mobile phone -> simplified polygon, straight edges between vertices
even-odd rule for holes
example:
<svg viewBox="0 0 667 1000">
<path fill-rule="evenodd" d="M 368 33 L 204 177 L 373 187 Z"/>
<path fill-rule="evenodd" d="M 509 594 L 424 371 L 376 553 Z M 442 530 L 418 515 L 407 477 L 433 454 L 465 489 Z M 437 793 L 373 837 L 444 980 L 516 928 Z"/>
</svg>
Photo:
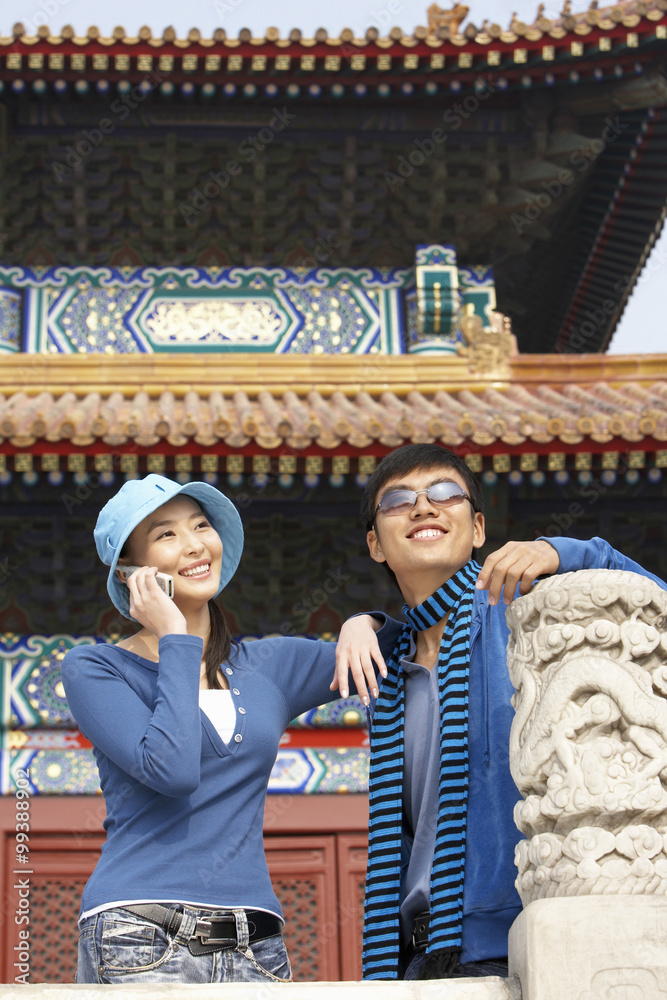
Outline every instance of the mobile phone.
<svg viewBox="0 0 667 1000">
<path fill-rule="evenodd" d="M 173 577 L 162 572 L 158 572 L 155 577 L 157 584 L 169 598 L 173 599 L 174 593 Z M 126 584 L 128 578 L 132 573 L 141 568 L 137 566 L 122 566 L 118 565 L 117 567 L 122 579 Z"/>
</svg>

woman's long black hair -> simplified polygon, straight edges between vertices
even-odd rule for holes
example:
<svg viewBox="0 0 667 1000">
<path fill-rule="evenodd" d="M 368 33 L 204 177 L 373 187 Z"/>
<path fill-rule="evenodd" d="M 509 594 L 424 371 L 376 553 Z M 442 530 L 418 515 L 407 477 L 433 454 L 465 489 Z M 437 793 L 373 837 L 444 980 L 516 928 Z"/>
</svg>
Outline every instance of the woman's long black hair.
<svg viewBox="0 0 667 1000">
<path fill-rule="evenodd" d="M 237 646 L 232 636 L 221 608 L 216 603 L 212 598 L 208 603 L 210 619 L 210 632 L 204 655 L 205 661 L 205 671 L 208 687 L 213 690 L 222 688 L 218 675 L 219 667 L 229 659 L 232 648 Z"/>
</svg>

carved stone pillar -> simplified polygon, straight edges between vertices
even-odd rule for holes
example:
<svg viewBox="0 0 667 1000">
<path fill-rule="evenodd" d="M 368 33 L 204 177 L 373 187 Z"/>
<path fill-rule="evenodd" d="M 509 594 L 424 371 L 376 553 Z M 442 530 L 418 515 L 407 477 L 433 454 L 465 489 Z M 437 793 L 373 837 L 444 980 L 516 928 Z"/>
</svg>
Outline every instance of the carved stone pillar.
<svg viewBox="0 0 667 1000">
<path fill-rule="evenodd" d="M 546 897 L 610 894 L 667 894 L 667 592 L 646 578 L 624 571 L 587 570 L 549 578 L 510 606 L 507 616 L 511 631 L 508 653 L 510 675 L 515 688 L 515 714 L 510 743 L 510 764 L 513 777 L 524 799 L 515 808 L 515 822 L 527 839 L 516 846 L 517 886 L 523 904 Z"/>
<path fill-rule="evenodd" d="M 667 997 L 667 729 L 667 592 L 651 581 L 630 572 L 593 570 L 552 577 L 512 604 L 507 614 L 512 634 L 508 645 L 508 664 L 515 689 L 515 715 L 510 742 L 510 767 L 523 799 L 515 808 L 515 821 L 527 838 L 516 845 L 517 885 L 524 907 L 509 934 L 509 973 L 520 980 L 523 1000 L 607 1000 L 613 996 L 650 1000 Z"/>
</svg>

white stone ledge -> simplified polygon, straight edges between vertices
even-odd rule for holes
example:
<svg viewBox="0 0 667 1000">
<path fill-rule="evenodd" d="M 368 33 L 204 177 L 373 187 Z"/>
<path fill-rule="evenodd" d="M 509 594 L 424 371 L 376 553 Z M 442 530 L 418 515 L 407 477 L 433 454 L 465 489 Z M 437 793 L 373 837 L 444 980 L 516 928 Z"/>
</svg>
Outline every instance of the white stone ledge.
<svg viewBox="0 0 667 1000">
<path fill-rule="evenodd" d="M 163 1000 L 187 997 L 197 1000 L 304 1000 L 521 1000 L 520 986 L 516 978 L 484 977 L 486 978 L 409 982 L 351 982 L 280 984 L 260 983 L 209 985 L 152 984 L 138 985 L 115 985 L 110 995 L 108 986 L 62 984 L 46 985 L 0 985 L 0 1000 L 89 1000 Z"/>
<path fill-rule="evenodd" d="M 558 897 L 533 901 L 515 920 L 509 932 L 509 969 L 521 980 L 523 1000 L 667 1000 L 667 895 L 603 895 L 596 896 Z"/>
</svg>

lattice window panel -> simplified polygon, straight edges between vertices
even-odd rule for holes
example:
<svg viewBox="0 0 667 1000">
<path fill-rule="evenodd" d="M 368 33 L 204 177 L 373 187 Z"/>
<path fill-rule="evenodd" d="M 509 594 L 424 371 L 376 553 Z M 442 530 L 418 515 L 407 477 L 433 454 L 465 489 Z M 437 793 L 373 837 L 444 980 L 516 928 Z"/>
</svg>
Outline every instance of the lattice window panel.
<svg viewBox="0 0 667 1000">
<path fill-rule="evenodd" d="M 335 836 L 303 836 L 297 835 L 280 837 L 266 836 L 265 841 L 267 861 L 274 888 L 283 908 L 286 923 L 284 932 L 295 981 L 335 981 L 340 979 L 339 934 L 339 923 L 336 917 L 337 889 Z"/>
<path fill-rule="evenodd" d="M 356 898 L 359 914 L 358 927 L 360 935 L 363 928 L 363 916 L 365 893 L 365 877 L 361 876 L 356 883 Z"/>
<path fill-rule="evenodd" d="M 52 879 L 31 882 L 30 937 L 30 983 L 74 983 L 76 971 L 78 939 L 77 925 L 83 882 L 78 880 Z"/>
<path fill-rule="evenodd" d="M 361 979 L 362 971 L 361 950 L 367 852 L 367 839 L 365 834 L 339 834 L 337 838 L 338 873 L 338 911 L 340 924 L 341 980 L 354 981 Z"/>
<path fill-rule="evenodd" d="M 286 921 L 284 937 L 292 966 L 295 981 L 311 981 L 321 979 L 320 970 L 320 929 L 317 881 L 309 879 L 282 879 L 278 880 L 274 878 L 273 883 L 275 892 L 281 903 Z"/>
</svg>

